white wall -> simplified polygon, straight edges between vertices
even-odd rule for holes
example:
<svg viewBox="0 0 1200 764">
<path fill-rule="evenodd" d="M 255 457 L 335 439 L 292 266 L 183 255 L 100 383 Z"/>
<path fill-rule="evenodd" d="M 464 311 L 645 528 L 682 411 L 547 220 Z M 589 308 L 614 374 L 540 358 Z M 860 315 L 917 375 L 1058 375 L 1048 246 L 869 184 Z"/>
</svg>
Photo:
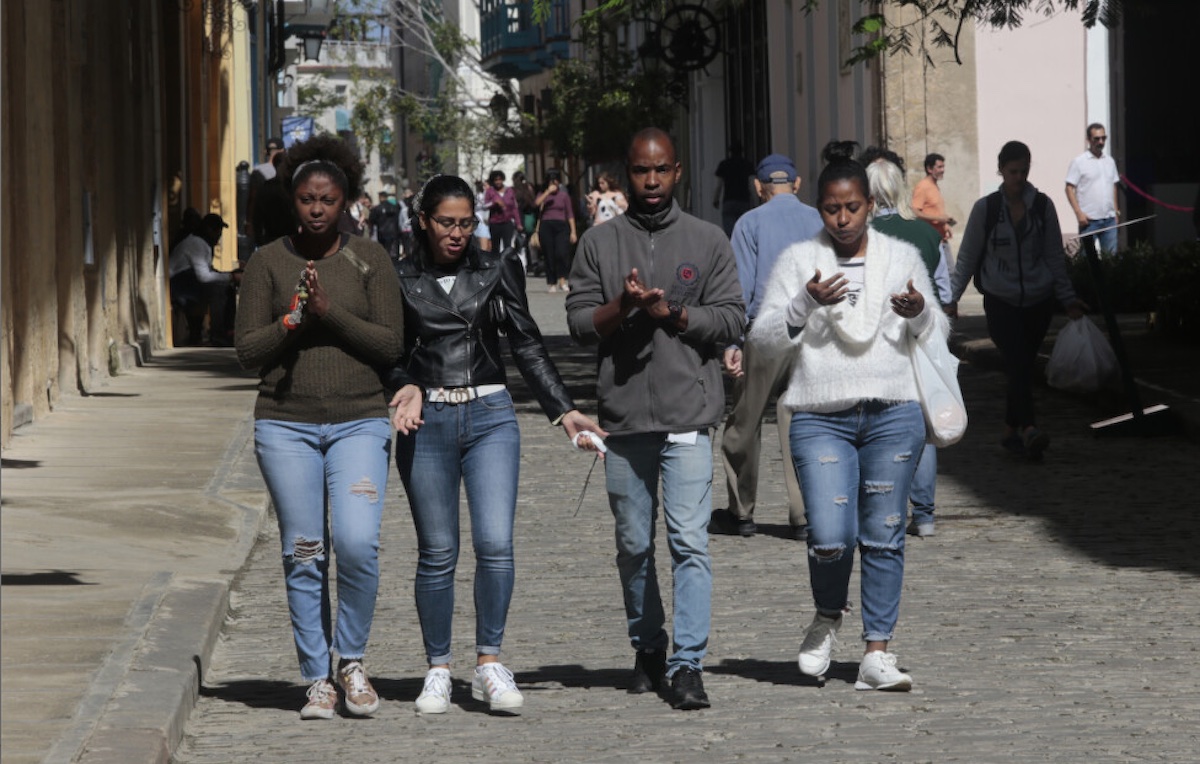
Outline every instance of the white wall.
<svg viewBox="0 0 1200 764">
<path fill-rule="evenodd" d="M 1077 224 L 1065 196 L 1065 176 L 1071 159 L 1085 150 L 1085 130 L 1088 120 L 1085 32 L 1076 14 L 1065 13 L 1046 18 L 1030 13 L 1021 29 L 1013 30 L 977 30 L 977 93 L 980 197 L 998 188 L 997 157 L 1003 143 L 1017 139 L 1029 145 L 1033 159 L 1029 181 L 1048 196 L 1055 204 L 1064 233 L 1077 231 Z"/>
</svg>

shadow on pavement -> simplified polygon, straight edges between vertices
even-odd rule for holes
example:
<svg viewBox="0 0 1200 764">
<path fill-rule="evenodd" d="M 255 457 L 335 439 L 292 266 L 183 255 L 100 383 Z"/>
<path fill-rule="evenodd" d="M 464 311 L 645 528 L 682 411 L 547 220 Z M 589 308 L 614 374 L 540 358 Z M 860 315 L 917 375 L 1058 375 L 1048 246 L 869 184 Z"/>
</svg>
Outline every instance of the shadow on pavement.
<svg viewBox="0 0 1200 764">
<path fill-rule="evenodd" d="M 264 708 L 297 711 L 305 705 L 307 687 L 288 682 L 275 680 L 249 679 L 223 683 L 214 686 L 204 685 L 200 687 L 199 696 L 219 699 L 231 703 L 239 703 L 251 708 Z"/>
<path fill-rule="evenodd" d="M 1041 427 L 1053 438 L 1041 464 L 1007 455 L 999 446 L 1003 421 L 1004 399 L 1002 376 L 964 362 L 959 372 L 970 420 L 967 436 L 958 445 L 939 451 L 939 479 L 955 479 L 979 497 L 978 503 L 1005 513 L 1042 517 L 1048 535 L 1110 566 L 1170 570 L 1200 575 L 1200 558 L 1195 551 L 1200 540 L 1200 516 L 1194 510 L 1191 487 L 1197 461 L 1196 445 L 1179 436 L 1099 438 L 1090 433 L 1089 424 L 1109 414 L 1096 410 L 1092 402 L 1041 386 L 1034 392 Z M 946 520 L 963 508 L 948 507 Z"/>
<path fill-rule="evenodd" d="M 81 585 L 85 586 L 96 585 L 96 582 L 88 582 L 79 580 L 79 572 L 55 570 L 32 573 L 4 573 L 0 578 L 0 586 L 70 586 Z"/>
<path fill-rule="evenodd" d="M 551 683 L 573 688 L 599 688 L 626 689 L 632 676 L 632 657 L 630 667 L 623 669 L 612 668 L 596 669 L 588 669 L 578 664 L 551 665 L 541 666 L 536 670 L 515 673 L 515 680 L 522 685 Z"/>
<path fill-rule="evenodd" d="M 805 675 L 799 672 L 795 661 L 770 661 L 755 659 L 724 659 L 717 665 L 709 665 L 704 668 L 706 673 L 721 675 L 732 675 L 755 681 L 777 685 L 819 687 L 825 684 L 816 678 Z M 856 681 L 858 664 L 847 664 L 833 661 L 826 678 L 842 679 L 848 676 L 848 682 Z"/>
</svg>

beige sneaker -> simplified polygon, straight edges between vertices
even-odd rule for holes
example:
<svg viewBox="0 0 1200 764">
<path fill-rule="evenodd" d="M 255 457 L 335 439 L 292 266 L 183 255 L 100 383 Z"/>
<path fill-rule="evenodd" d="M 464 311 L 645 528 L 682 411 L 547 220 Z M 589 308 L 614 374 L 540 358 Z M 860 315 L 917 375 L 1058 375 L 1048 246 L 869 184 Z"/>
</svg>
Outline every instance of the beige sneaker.
<svg viewBox="0 0 1200 764">
<path fill-rule="evenodd" d="M 358 660 L 351 660 L 339 668 L 337 674 L 337 681 L 343 693 L 344 699 L 344 706 L 349 713 L 360 716 L 368 715 L 374 713 L 379 708 L 379 697 L 368 679 L 362 662 Z"/>
<path fill-rule="evenodd" d="M 337 700 L 337 691 L 333 684 L 327 679 L 321 679 L 314 682 L 307 691 L 308 702 L 302 709 L 300 713 L 302 719 L 306 720 L 313 719 L 330 719 L 334 716 Z"/>
</svg>

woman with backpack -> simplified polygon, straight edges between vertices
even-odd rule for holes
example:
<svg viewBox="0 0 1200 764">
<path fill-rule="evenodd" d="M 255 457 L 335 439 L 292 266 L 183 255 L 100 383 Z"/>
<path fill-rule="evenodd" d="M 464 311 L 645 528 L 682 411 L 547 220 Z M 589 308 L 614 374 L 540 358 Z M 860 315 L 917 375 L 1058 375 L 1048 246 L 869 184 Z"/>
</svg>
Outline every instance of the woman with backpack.
<svg viewBox="0 0 1200 764">
<path fill-rule="evenodd" d="M 975 202 L 968 221 L 951 283 L 952 302 L 946 308 L 955 316 L 957 303 L 971 279 L 984 297 L 984 308 L 989 334 L 1002 356 L 1007 380 L 1005 430 L 1001 445 L 1010 452 L 1037 461 L 1049 445 L 1049 437 L 1035 425 L 1032 379 L 1037 354 L 1054 314 L 1063 307 L 1072 319 L 1081 317 L 1088 307 L 1076 296 L 1068 275 L 1058 219 L 1053 203 L 1027 181 L 1032 157 L 1026 144 L 1012 140 L 1003 146 L 997 159 L 1002 182 L 999 190 Z"/>
</svg>

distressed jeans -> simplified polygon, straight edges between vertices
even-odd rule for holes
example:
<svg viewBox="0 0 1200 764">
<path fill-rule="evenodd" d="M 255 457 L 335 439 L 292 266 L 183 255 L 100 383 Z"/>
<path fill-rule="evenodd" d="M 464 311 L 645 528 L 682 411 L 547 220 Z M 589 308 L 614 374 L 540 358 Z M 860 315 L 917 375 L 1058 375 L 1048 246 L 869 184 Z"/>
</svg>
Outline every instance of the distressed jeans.
<svg viewBox="0 0 1200 764">
<path fill-rule="evenodd" d="M 694 444 L 670 442 L 664 432 L 609 437 L 605 463 L 606 485 L 614 518 L 618 569 L 623 590 L 629 638 L 634 649 L 666 650 L 667 642 L 664 611 L 655 564 L 655 537 L 658 509 L 658 492 L 660 475 L 668 546 L 671 555 L 674 590 L 673 651 L 666 662 L 668 675 L 685 666 L 699 670 L 707 649 L 711 617 L 712 566 L 708 552 L 707 525 L 711 516 L 713 464 L 711 437 L 702 432 Z"/>
<path fill-rule="evenodd" d="M 895 403 L 864 401 L 851 408 L 833 413 L 794 412 L 790 430 L 793 458 L 809 519 L 808 558 L 811 585 L 818 613 L 836 617 L 848 605 L 848 589 L 856 546 L 861 558 L 861 605 L 864 641 L 890 641 L 898 619 L 904 568 L 905 522 L 910 485 L 925 441 L 925 426 L 920 404 L 914 401 Z"/>
<path fill-rule="evenodd" d="M 424 425 L 408 436 L 397 433 L 396 460 L 408 496 L 418 541 L 418 562 L 415 583 L 415 597 L 428 663 L 434 666 L 451 662 L 452 620 L 455 607 L 454 579 L 460 546 L 460 485 L 465 485 L 476 564 L 474 588 L 476 654 L 499 655 L 514 587 L 513 527 L 517 497 L 520 450 L 520 433 L 510 392 L 501 391 L 461 404 L 425 402 L 423 412 Z"/>
<path fill-rule="evenodd" d="M 255 422 L 255 453 L 272 501 L 279 525 L 288 602 L 302 677 L 309 682 L 329 677 L 331 650 L 343 658 L 363 658 L 373 621 L 379 578 L 378 554 L 380 527 L 388 477 L 392 427 L 386 418 L 373 418 L 334 424 L 314 424 L 260 419 Z M 331 545 L 337 560 L 337 607 L 336 630 L 332 629 L 329 583 L 329 549 Z"/>
</svg>

